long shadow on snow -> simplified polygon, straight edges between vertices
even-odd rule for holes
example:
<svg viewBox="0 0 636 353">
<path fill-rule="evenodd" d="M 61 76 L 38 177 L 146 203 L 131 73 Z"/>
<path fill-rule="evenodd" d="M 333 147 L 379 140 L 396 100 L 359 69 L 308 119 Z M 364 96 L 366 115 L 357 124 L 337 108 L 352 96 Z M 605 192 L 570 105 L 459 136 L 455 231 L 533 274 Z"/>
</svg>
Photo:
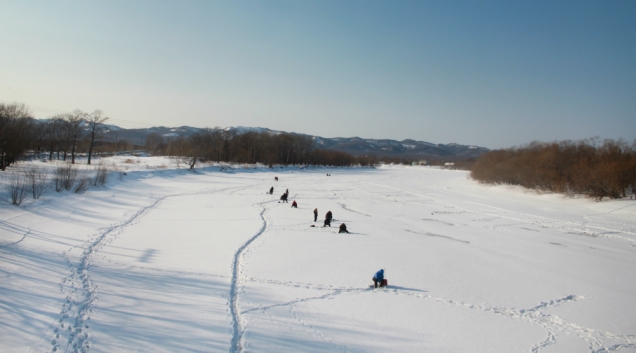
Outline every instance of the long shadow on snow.
<svg viewBox="0 0 636 353">
<path fill-rule="evenodd" d="M 229 290 L 229 280 L 203 275 L 199 276 L 191 274 L 186 275 L 171 273 L 166 271 L 131 268 L 117 268 L 94 266 L 91 269 L 93 280 L 101 286 L 97 293 L 102 299 L 96 302 L 90 329 L 107 343 L 108 348 L 115 350 L 136 351 L 196 352 L 222 351 L 228 352 L 231 340 L 231 319 L 227 312 L 227 302 Z M 103 349 L 98 341 L 94 343 L 95 349 Z M 216 305 L 214 300 L 205 301 L 210 298 L 216 299 Z"/>
<path fill-rule="evenodd" d="M 25 340 L 24 345 L 32 344 L 33 335 L 40 337 L 52 321 L 59 317 L 59 310 L 66 295 L 59 291 L 60 279 L 68 274 L 68 265 L 63 257 L 53 253 L 32 251 L 21 245 L 4 248 L 0 248 L 0 307 L 0 338 L 9 336 Z M 17 268 L 16 272 L 10 269 Z"/>
<path fill-rule="evenodd" d="M 388 285 L 387 288 L 387 290 L 394 290 L 392 289 L 408 291 L 419 292 L 428 293 L 428 291 L 415 288 L 411 288 L 398 286 L 392 285 Z"/>
</svg>

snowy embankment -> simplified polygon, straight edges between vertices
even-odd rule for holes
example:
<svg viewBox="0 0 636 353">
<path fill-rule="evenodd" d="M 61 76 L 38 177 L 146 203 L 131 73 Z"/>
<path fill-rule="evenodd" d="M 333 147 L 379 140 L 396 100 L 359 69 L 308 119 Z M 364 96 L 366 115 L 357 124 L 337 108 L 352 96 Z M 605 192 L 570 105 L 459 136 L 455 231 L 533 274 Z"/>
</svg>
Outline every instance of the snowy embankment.
<svg viewBox="0 0 636 353">
<path fill-rule="evenodd" d="M 0 350 L 4 352 L 325 352 L 577 352 L 636 351 L 636 216 L 636 200 L 602 202 L 531 193 L 515 188 L 482 186 L 468 179 L 466 172 L 417 167 L 386 167 L 375 169 L 281 169 L 205 166 L 195 172 L 170 168 L 162 158 L 141 158 L 139 163 L 127 164 L 121 159 L 112 159 L 128 174 L 80 194 L 50 192 L 37 201 L 26 200 L 20 207 L 0 203 Z M 370 290 L 372 274 L 382 267 L 386 272 L 389 288 Z M 329 209 L 334 216 L 333 228 L 322 228 L 322 220 Z M 278 203 L 278 197 L 288 188 L 290 203 Z M 337 226 L 345 222 L 351 234 L 337 234 Z M 319 222 L 313 223 L 313 208 L 319 209 Z M 291 200 L 298 200 L 298 209 L 290 208 Z M 266 193 L 273 185 L 274 195 Z"/>
</svg>

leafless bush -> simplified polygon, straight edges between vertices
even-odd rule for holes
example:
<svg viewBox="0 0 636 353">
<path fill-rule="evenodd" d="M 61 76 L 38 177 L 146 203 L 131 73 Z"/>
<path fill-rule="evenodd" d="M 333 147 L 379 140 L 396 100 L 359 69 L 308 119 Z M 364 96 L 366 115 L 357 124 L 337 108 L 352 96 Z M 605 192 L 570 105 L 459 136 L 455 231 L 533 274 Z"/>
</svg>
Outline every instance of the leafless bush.
<svg viewBox="0 0 636 353">
<path fill-rule="evenodd" d="M 38 199 L 49 189 L 48 178 L 48 173 L 44 170 L 33 168 L 26 172 L 26 180 L 30 187 L 32 195 L 34 199 Z"/>
<path fill-rule="evenodd" d="M 78 174 L 78 170 L 71 164 L 66 163 L 66 164 L 57 167 L 54 173 L 54 178 L 55 189 L 58 193 L 63 190 L 71 190 L 75 184 Z"/>
<path fill-rule="evenodd" d="M 189 157 L 187 161 L 187 164 L 191 167 L 188 169 L 194 169 L 195 164 L 197 163 L 198 158 L 196 157 Z"/>
<path fill-rule="evenodd" d="M 73 189 L 73 190 L 75 193 L 79 193 L 83 192 L 87 190 L 90 184 L 90 179 L 87 177 L 82 177 L 84 178 L 79 178 Z"/>
<path fill-rule="evenodd" d="M 178 156 L 171 156 L 169 157 L 172 163 L 172 164 L 178 168 L 180 168 L 180 165 L 187 162 L 184 157 Z"/>
<path fill-rule="evenodd" d="M 104 185 L 107 181 L 109 170 L 108 166 L 106 165 L 102 162 L 101 161 L 96 170 L 96 174 L 92 180 L 92 185 L 95 186 Z"/>
<path fill-rule="evenodd" d="M 7 187 L 13 205 L 20 206 L 20 205 L 26 196 L 28 192 L 28 184 L 24 177 L 21 173 L 14 173 L 10 178 Z"/>
<path fill-rule="evenodd" d="M 471 173 L 472 178 L 484 183 L 520 185 L 534 190 L 562 193 L 569 195 L 583 194 L 598 200 L 607 197 L 614 199 L 626 196 L 636 183 L 636 142 L 630 145 L 622 140 L 606 140 L 600 144 L 596 138 L 577 142 L 568 141 L 548 143 L 534 142 L 526 146 L 511 149 L 492 151 L 482 156 L 476 161 Z"/>
</svg>

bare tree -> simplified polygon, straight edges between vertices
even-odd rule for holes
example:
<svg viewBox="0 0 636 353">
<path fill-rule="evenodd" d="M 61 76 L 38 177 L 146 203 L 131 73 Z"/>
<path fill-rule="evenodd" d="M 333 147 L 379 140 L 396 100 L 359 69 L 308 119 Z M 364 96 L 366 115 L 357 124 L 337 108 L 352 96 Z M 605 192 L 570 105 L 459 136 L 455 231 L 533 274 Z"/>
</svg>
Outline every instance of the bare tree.
<svg viewBox="0 0 636 353">
<path fill-rule="evenodd" d="M 158 155 L 163 144 L 163 138 L 159 133 L 155 132 L 151 132 L 147 137 L 145 143 L 145 147 L 146 151 L 147 151 L 154 155 Z"/>
<path fill-rule="evenodd" d="M 57 115 L 52 117 L 46 125 L 47 140 L 49 148 L 49 160 L 52 160 L 53 154 L 56 149 L 57 152 L 57 159 L 59 160 L 60 143 L 61 139 L 61 133 L 62 127 L 64 123 L 63 116 Z"/>
<path fill-rule="evenodd" d="M 67 114 L 65 121 L 65 133 L 67 142 L 70 146 L 71 150 L 71 164 L 75 164 L 75 157 L 77 145 L 81 137 L 82 133 L 82 124 L 85 120 L 86 114 L 79 110 L 75 110 L 72 114 Z"/>
<path fill-rule="evenodd" d="M 31 127 L 31 136 L 30 140 L 31 150 L 35 151 L 36 158 L 39 158 L 40 153 L 47 143 L 47 125 L 42 122 L 35 121 L 35 122 Z"/>
<path fill-rule="evenodd" d="M 14 162 L 27 150 L 30 139 L 30 127 L 33 120 L 27 107 L 23 104 L 14 103 L 9 105 L 0 104 L 0 168 L 3 172 L 9 164 Z"/>
<path fill-rule="evenodd" d="M 104 122 L 109 118 L 103 116 L 102 110 L 96 110 L 91 114 L 87 114 L 85 119 L 88 127 L 88 131 L 90 135 L 90 145 L 88 155 L 88 164 L 91 165 L 91 159 L 94 143 L 95 138 L 99 136 L 104 131 L 105 127 Z"/>
</svg>

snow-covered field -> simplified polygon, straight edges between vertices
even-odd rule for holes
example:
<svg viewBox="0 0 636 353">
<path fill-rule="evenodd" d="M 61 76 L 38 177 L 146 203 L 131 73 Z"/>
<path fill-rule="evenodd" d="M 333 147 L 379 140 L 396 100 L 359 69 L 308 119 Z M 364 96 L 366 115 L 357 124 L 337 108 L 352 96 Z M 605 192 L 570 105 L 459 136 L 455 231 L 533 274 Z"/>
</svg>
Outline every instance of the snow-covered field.
<svg viewBox="0 0 636 353">
<path fill-rule="evenodd" d="M 415 167 L 284 169 L 202 166 L 194 172 L 176 168 L 162 158 L 142 158 L 131 164 L 121 157 L 112 160 L 128 173 L 121 179 L 114 173 L 107 184 L 81 193 L 51 191 L 38 200 L 27 200 L 18 208 L 3 199 L 0 208 L 0 350 L 4 352 L 506 352 L 636 352 L 636 200 L 594 202 L 588 199 L 538 194 L 515 188 L 479 185 L 468 178 L 467 172 Z M 383 267 L 390 287 L 375 290 L 369 288 L 373 274 Z M 331 228 L 322 228 L 322 219 L 330 209 L 335 218 Z M 284 189 L 289 189 L 290 203 L 277 202 Z M 339 224 L 346 223 L 351 234 L 337 234 Z M 43 166 L 51 163 L 31 162 L 20 167 Z M 319 209 L 319 221 L 313 223 L 313 208 Z M 274 186 L 274 196 L 265 192 Z M 299 209 L 289 207 L 294 199 Z"/>
</svg>

